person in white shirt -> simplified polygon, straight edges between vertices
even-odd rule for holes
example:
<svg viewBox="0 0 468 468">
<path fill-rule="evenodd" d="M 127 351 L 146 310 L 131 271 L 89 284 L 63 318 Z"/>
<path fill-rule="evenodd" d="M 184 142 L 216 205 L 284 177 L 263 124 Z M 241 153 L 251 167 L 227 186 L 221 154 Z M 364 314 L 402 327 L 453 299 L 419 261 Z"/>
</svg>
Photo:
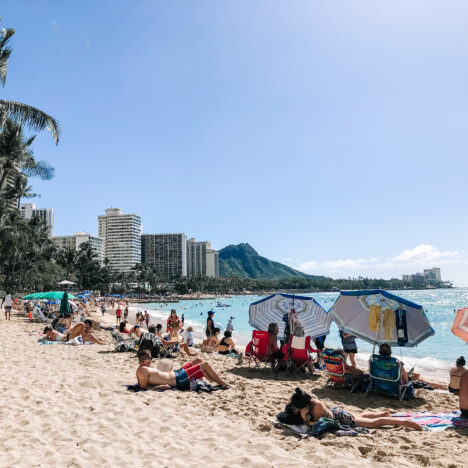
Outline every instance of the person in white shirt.
<svg viewBox="0 0 468 468">
<path fill-rule="evenodd" d="M 231 316 L 228 321 L 226 328 L 226 332 L 227 331 L 233 332 L 234 331 L 232 321 L 235 318 Z"/>
<path fill-rule="evenodd" d="M 8 291 L 2 301 L 2 306 L 4 307 L 5 315 L 5 320 L 11 320 L 11 311 L 13 304 L 13 299 L 10 293 Z"/>
<path fill-rule="evenodd" d="M 189 326 L 182 336 L 183 336 L 183 341 L 185 344 L 186 342 L 188 346 L 192 347 L 194 343 L 193 336 L 193 327 L 191 326 Z"/>
</svg>

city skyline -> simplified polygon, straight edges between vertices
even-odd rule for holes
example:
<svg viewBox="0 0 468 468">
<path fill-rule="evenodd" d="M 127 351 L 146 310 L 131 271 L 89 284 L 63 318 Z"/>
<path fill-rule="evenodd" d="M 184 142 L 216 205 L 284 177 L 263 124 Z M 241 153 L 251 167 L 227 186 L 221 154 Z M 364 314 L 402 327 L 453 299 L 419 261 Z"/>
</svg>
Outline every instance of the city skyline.
<svg viewBox="0 0 468 468">
<path fill-rule="evenodd" d="M 123 2 L 115 1 L 111 10 L 103 3 L 80 5 L 53 1 L 43 4 L 7 1 L 2 16 L 2 25 L 17 28 L 5 91 L 11 99 L 30 103 L 55 116 L 64 128 L 59 146 L 52 147 L 49 134 L 39 135 L 34 144 L 35 157 L 51 162 L 57 176 L 51 181 L 31 180 L 34 191 L 41 194 L 40 206 L 54 206 L 56 235 L 67 235 L 77 230 L 95 233 L 93 206 L 120 206 L 126 212 L 137 211 L 144 220 L 144 232 L 187 232 L 199 239 L 210 239 L 215 249 L 247 241 L 262 255 L 310 273 L 334 277 L 363 276 L 390 278 L 439 265 L 456 286 L 468 285 L 464 179 L 468 141 L 465 129 L 468 71 L 463 67 L 468 37 L 464 21 L 468 6 L 460 1 L 450 10 L 435 2 L 374 4 L 361 8 L 299 2 L 294 5 L 238 2 L 235 10 L 226 5 L 179 3 L 142 3 L 129 10 Z M 125 24 L 139 24 L 138 34 L 121 34 Z M 69 212 L 79 216 L 80 223 L 70 228 Z M 32 77 L 30 69 L 41 69 L 41 75 Z"/>
</svg>

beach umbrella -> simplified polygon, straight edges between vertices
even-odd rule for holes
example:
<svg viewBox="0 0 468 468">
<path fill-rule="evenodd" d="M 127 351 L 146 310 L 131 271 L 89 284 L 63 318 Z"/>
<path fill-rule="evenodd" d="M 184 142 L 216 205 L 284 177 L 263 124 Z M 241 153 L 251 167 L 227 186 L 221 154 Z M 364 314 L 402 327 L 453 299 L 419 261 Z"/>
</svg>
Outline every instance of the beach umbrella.
<svg viewBox="0 0 468 468">
<path fill-rule="evenodd" d="M 71 315 L 70 306 L 68 302 L 68 294 L 69 293 L 65 292 L 61 300 L 60 308 L 59 312 L 59 316 L 63 316 L 66 317 Z"/>
<path fill-rule="evenodd" d="M 62 285 L 70 285 L 77 284 L 73 282 L 68 280 L 64 280 L 60 282 L 57 284 Z"/>
<path fill-rule="evenodd" d="M 51 299 L 49 300 L 60 299 L 60 301 L 65 293 L 62 291 L 49 291 L 51 292 L 35 293 L 26 296 L 22 298 L 28 300 L 45 299 Z M 71 299 L 77 299 L 76 296 L 72 295 L 73 294 L 68 294 L 68 298 Z"/>
<path fill-rule="evenodd" d="M 468 344 L 468 308 L 463 308 L 458 310 L 451 330 L 453 334 L 465 341 Z"/>
<path fill-rule="evenodd" d="M 249 308 L 249 324 L 254 328 L 261 331 L 267 331 L 269 323 L 277 323 L 280 336 L 284 336 L 285 323 L 283 320 L 283 316 L 291 311 L 291 307 L 295 309 L 297 319 L 304 331 L 304 335 L 313 338 L 329 334 L 330 325 L 331 319 L 329 315 L 313 297 L 305 296 L 299 296 L 283 293 L 276 293 L 251 304 Z"/>
<path fill-rule="evenodd" d="M 344 332 L 354 335 L 370 343 L 379 345 L 385 343 L 395 346 L 413 347 L 435 333 L 425 314 L 423 306 L 414 303 L 392 294 L 383 290 L 364 290 L 362 291 L 342 291 L 329 312 L 331 317 Z"/>
</svg>

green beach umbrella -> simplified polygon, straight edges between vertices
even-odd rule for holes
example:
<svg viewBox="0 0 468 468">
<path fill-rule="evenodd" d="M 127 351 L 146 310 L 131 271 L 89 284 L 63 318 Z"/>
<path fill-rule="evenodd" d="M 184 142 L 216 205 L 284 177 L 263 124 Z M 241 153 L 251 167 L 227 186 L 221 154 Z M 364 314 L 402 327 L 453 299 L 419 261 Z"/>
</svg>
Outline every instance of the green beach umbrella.
<svg viewBox="0 0 468 468">
<path fill-rule="evenodd" d="M 59 312 L 59 316 L 64 316 L 66 317 L 71 315 L 70 308 L 70 306 L 68 302 L 68 294 L 69 293 L 65 292 L 61 300 L 60 308 Z"/>
<path fill-rule="evenodd" d="M 55 300 L 57 299 L 62 300 L 64 294 L 67 294 L 67 299 L 77 299 L 75 295 L 65 293 L 62 291 L 49 291 L 51 292 L 35 293 L 31 294 L 24 297 L 22 298 L 28 300 L 46 299 Z"/>
</svg>

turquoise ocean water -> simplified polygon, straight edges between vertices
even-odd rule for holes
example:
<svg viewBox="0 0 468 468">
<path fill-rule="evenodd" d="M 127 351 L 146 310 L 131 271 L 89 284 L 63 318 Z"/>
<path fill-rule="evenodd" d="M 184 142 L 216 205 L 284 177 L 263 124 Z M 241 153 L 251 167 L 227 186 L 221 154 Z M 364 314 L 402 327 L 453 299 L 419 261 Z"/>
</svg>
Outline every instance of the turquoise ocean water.
<svg viewBox="0 0 468 468">
<path fill-rule="evenodd" d="M 435 335 L 427 339 L 415 348 L 394 348 L 394 355 L 404 360 L 406 367 L 415 365 L 416 369 L 431 375 L 441 377 L 454 362 L 458 356 L 463 355 L 468 358 L 468 346 L 460 339 L 451 334 L 451 327 L 455 315 L 453 310 L 468 306 L 468 288 L 453 288 L 455 289 L 410 291 L 391 291 L 395 294 L 423 306 L 432 327 L 435 331 Z M 174 308 L 180 316 L 184 313 L 186 323 L 193 325 L 196 331 L 200 334 L 207 317 L 207 311 L 211 309 L 215 311 L 215 321 L 225 326 L 230 316 L 236 317 L 233 321 L 235 333 L 234 338 L 239 344 L 244 345 L 248 342 L 251 336 L 252 330 L 248 323 L 249 313 L 249 305 L 266 296 L 236 296 L 217 299 L 231 307 L 216 307 L 217 300 L 184 301 L 170 304 L 157 303 L 147 304 L 135 304 L 134 310 L 147 310 L 152 317 L 151 322 L 161 322 L 165 326 L 163 319 L 167 317 L 169 311 Z M 326 310 L 330 310 L 339 293 L 317 293 L 312 295 L 322 306 Z M 360 362 L 366 361 L 373 346 L 361 340 L 357 340 Z M 341 345 L 336 325 L 332 323 L 330 333 L 327 338 L 326 345 L 332 347 Z"/>
</svg>

